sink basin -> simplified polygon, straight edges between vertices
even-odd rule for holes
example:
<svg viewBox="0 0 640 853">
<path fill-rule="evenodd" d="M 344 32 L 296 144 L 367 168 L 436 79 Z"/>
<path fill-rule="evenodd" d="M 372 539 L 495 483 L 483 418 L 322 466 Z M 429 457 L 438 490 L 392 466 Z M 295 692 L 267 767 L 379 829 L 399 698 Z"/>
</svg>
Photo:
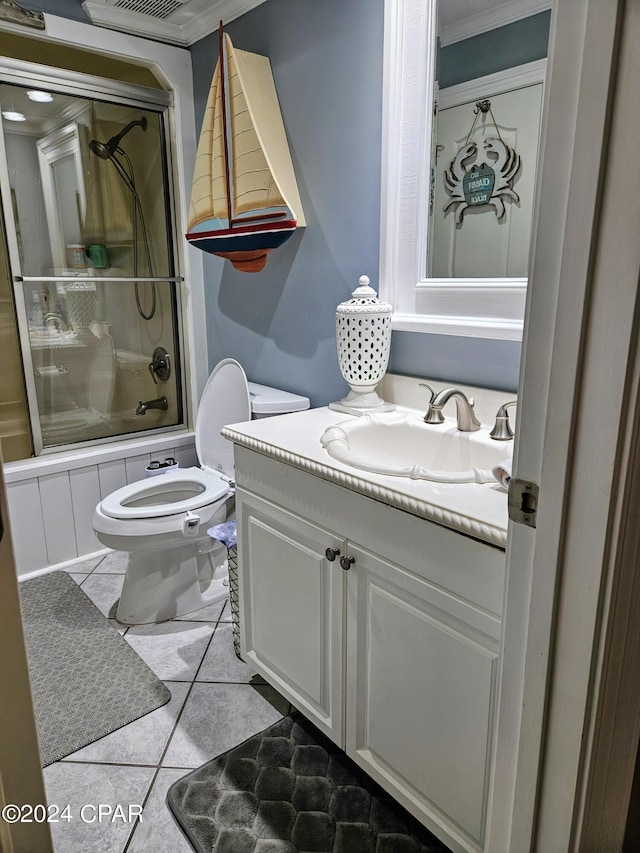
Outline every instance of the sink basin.
<svg viewBox="0 0 640 853">
<path fill-rule="evenodd" d="M 491 470 L 512 455 L 512 441 L 507 445 L 490 439 L 486 428 L 475 432 L 461 432 L 446 422 L 441 425 L 426 425 L 420 416 L 404 412 L 396 412 L 387 414 L 367 415 L 342 422 L 325 430 L 320 440 L 327 453 L 340 462 L 368 472 L 445 483 L 481 483 L 498 482 Z"/>
</svg>

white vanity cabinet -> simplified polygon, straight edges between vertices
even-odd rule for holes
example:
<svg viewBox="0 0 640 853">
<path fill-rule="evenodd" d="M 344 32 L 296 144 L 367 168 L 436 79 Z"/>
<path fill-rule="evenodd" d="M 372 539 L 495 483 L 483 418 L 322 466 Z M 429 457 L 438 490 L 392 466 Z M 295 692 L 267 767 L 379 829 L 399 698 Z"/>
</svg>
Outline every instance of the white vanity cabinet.
<svg viewBox="0 0 640 853">
<path fill-rule="evenodd" d="M 356 558 L 347 581 L 346 730 L 345 751 L 388 791 L 437 832 L 431 820 L 441 821 L 439 835 L 444 827 L 450 845 L 452 831 L 464 850 L 480 850 L 484 829 L 486 786 L 490 755 L 498 645 L 496 620 L 437 588 L 423 578 L 350 542 L 349 555 Z"/>
<path fill-rule="evenodd" d="M 455 851 L 482 851 L 485 828 L 504 571 L 503 551 L 237 445 L 236 462 L 242 657 L 344 750 L 379 783 Z M 347 571 L 341 567 L 340 557 L 352 560 Z"/>
<path fill-rule="evenodd" d="M 244 658 L 336 743 L 341 743 L 343 728 L 342 674 L 343 666 L 343 578 L 337 562 L 328 562 L 325 552 L 330 548 L 343 552 L 346 543 L 334 534 L 240 488 L 235 496 L 239 526 L 239 547 L 242 650 Z"/>
</svg>

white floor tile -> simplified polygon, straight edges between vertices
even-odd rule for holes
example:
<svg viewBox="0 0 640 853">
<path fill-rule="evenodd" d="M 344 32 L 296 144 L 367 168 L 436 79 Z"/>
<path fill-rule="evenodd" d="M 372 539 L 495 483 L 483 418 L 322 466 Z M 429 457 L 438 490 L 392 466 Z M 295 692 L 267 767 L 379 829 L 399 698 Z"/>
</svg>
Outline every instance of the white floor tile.
<svg viewBox="0 0 640 853">
<path fill-rule="evenodd" d="M 94 574 L 125 574 L 127 568 L 129 556 L 127 552 L 115 551 L 106 555 L 94 569 Z"/>
<path fill-rule="evenodd" d="M 148 801 L 143 811 L 142 820 L 135 829 L 127 853 L 186 853 L 192 853 L 192 849 L 174 820 L 165 802 L 166 794 L 169 787 L 185 774 L 186 770 L 161 769 L 155 781 Z"/>
<path fill-rule="evenodd" d="M 216 684 L 196 683 L 193 687 L 163 760 L 163 765 L 169 767 L 195 768 L 271 725 L 288 712 L 288 703 L 283 703 L 279 710 L 267 699 L 272 698 L 277 701 L 278 694 L 266 685 L 255 686 L 240 684 Z"/>
<path fill-rule="evenodd" d="M 218 682 L 249 682 L 258 678 L 254 669 L 237 658 L 234 651 L 232 625 L 221 621 L 218 625 L 197 675 L 197 681 Z"/>
<path fill-rule="evenodd" d="M 141 806 L 148 791 L 155 772 L 154 768 L 148 768 L 57 762 L 44 770 L 46 790 L 49 805 L 58 805 L 61 814 L 65 806 L 69 805 L 70 820 L 63 819 L 51 824 L 55 853 L 122 853 L 127 840 L 134 827 L 135 813 L 130 821 L 130 805 Z M 118 804 L 123 808 L 124 816 L 116 815 L 113 811 Z M 98 808 L 101 804 L 104 810 L 100 820 Z M 110 806 L 112 810 L 108 816 L 106 811 Z"/>
<path fill-rule="evenodd" d="M 180 617 L 176 617 L 176 621 L 205 621 L 214 623 L 218 621 L 228 599 L 222 599 L 221 601 L 215 602 L 205 607 Z"/>
<path fill-rule="evenodd" d="M 220 617 L 219 622 L 232 622 L 232 618 L 231 607 L 228 599 Z"/>
<path fill-rule="evenodd" d="M 161 680 L 192 681 L 201 662 L 215 626 L 206 623 L 174 621 L 153 625 L 143 625 L 130 628 L 125 638 L 140 656 Z"/>
<path fill-rule="evenodd" d="M 76 573 L 91 573 L 97 565 L 102 561 L 104 555 L 100 555 L 98 556 L 92 557 L 85 560 L 79 560 L 71 564 L 65 571 Z"/>
<path fill-rule="evenodd" d="M 94 603 L 103 614 L 108 617 L 115 618 L 118 603 L 124 580 L 124 575 L 107 575 L 93 574 L 82 583 L 82 590 Z"/>
</svg>

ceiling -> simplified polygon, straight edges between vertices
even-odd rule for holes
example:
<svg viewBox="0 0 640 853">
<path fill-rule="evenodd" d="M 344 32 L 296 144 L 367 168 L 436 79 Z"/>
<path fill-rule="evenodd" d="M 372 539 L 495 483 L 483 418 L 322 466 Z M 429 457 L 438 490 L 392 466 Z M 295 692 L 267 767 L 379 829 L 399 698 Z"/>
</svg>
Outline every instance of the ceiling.
<svg viewBox="0 0 640 853">
<path fill-rule="evenodd" d="M 81 5 L 93 23 L 113 29 L 187 47 L 217 29 L 220 19 L 225 24 L 246 13 L 267 0 L 85 0 Z M 467 38 L 550 8 L 552 0 L 439 0 L 438 9 L 440 39 L 442 46 Z"/>
</svg>

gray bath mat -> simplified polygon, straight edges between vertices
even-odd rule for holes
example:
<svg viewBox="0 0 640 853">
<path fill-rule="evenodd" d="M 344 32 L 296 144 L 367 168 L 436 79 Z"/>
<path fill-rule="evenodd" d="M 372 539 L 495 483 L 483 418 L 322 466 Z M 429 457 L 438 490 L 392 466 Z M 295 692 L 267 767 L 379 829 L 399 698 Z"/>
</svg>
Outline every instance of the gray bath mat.
<svg viewBox="0 0 640 853">
<path fill-rule="evenodd" d="M 294 713 L 175 782 L 168 790 L 167 803 L 174 817 L 197 853 L 339 853 L 446 853 L 447 849 L 391 798 L 300 714 Z"/>
<path fill-rule="evenodd" d="M 66 572 L 56 571 L 21 583 L 19 587 L 29 671 L 42 764 L 46 766 L 167 703 L 171 697 L 168 690 Z"/>
</svg>

